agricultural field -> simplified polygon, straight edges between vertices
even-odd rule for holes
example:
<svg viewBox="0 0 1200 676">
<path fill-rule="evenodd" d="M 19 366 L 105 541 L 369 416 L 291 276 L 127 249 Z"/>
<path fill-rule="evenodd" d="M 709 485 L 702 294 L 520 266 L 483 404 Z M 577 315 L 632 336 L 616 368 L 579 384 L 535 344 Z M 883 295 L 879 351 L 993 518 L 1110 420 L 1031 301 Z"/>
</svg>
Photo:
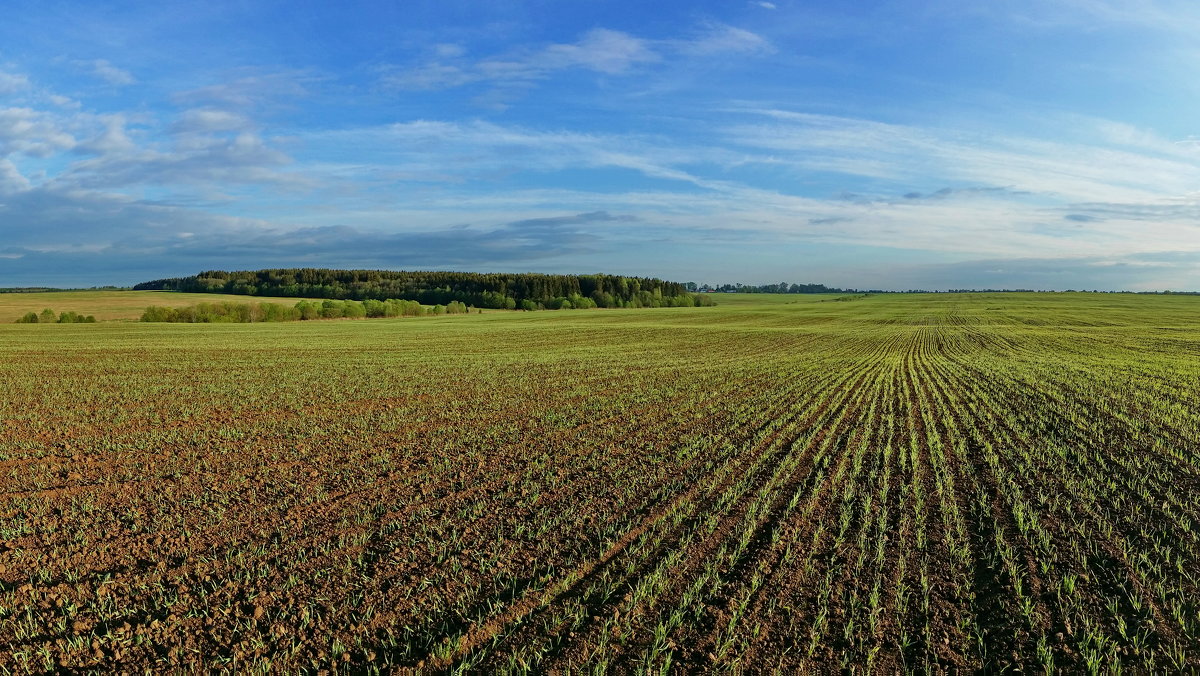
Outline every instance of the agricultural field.
<svg viewBox="0 0 1200 676">
<path fill-rule="evenodd" d="M 1038 670 L 1162 672 L 1200 668 L 1200 297 L 1087 294 L 923 294 L 862 297 L 721 295 L 719 307 L 541 312 L 274 324 L 152 324 L 0 325 L 0 669 L 18 673 L 76 669 L 378 672 L 511 672 L 612 673 Z"/>
<path fill-rule="evenodd" d="M 162 291 L 146 291 L 108 290 L 104 291 L 82 290 L 26 293 L 0 293 L 0 324 L 13 322 L 28 312 L 38 313 L 47 308 L 60 312 L 68 311 L 93 316 L 99 321 L 112 321 L 116 320 L 137 321 L 146 308 L 153 305 L 181 306 L 202 303 L 223 303 L 269 302 L 293 307 L 300 298 L 253 297 L 225 294 L 185 294 Z"/>
</svg>

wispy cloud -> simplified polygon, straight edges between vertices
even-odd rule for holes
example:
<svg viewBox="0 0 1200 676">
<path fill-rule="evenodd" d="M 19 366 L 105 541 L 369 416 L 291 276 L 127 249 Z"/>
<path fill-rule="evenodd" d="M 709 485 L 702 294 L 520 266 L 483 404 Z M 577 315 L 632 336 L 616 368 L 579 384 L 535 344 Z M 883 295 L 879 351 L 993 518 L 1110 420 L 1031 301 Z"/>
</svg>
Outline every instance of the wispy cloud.
<svg viewBox="0 0 1200 676">
<path fill-rule="evenodd" d="M 30 183 L 27 178 L 20 173 L 15 165 L 9 159 L 0 159 L 0 198 L 4 195 L 23 191 L 29 189 Z"/>
<path fill-rule="evenodd" d="M 290 161 L 250 134 L 213 140 L 184 152 L 144 152 L 76 166 L 62 180 L 90 189 L 147 183 L 322 182 L 322 174 L 362 186 L 440 181 L 448 192 L 438 201 L 424 194 L 421 208 L 500 216 L 506 209 L 617 208 L 672 229 L 715 228 L 810 241 L 993 255 L 1105 253 L 1200 247 L 1193 221 L 1197 210 L 1183 195 L 1196 168 L 1184 155 L 1162 155 L 1154 140 L 1142 152 L 995 138 L 987 144 L 965 143 L 957 132 L 771 111 L 765 117 L 787 122 L 747 135 L 745 125 L 730 126 L 729 146 L 698 149 L 656 137 L 540 131 L 485 122 L 424 121 L 304 136 L 308 148 L 335 147 L 360 154 L 361 163 L 343 168 L 301 163 L 284 172 Z M 554 172 L 580 169 L 621 170 L 675 183 L 675 191 L 567 192 L 509 188 L 503 198 L 478 189 L 478 180 L 511 172 Z M 734 165 L 844 173 L 846 186 L 863 176 L 879 180 L 877 192 L 848 197 L 838 194 L 804 196 L 754 187 L 727 172 Z M 340 207 L 351 220 L 361 208 L 351 192 Z M 1138 176 L 1130 177 L 1124 167 L 1139 166 Z M 1107 165 L 1095 160 L 1110 155 Z M 759 146 L 749 154 L 744 145 Z"/>
<path fill-rule="evenodd" d="M 0 108 L 0 158 L 17 153 L 32 157 L 46 157 L 74 146 L 76 142 L 74 137 L 63 129 L 52 115 L 27 107 Z"/>
<path fill-rule="evenodd" d="M 724 24 L 710 23 L 698 34 L 688 40 L 676 41 L 672 44 L 681 54 L 706 56 L 735 54 L 762 55 L 773 53 L 775 49 L 769 40 L 748 30 Z"/>
<path fill-rule="evenodd" d="M 1194 3 L 1176 0 L 1054 0 L 1054 2 L 1037 2 L 1024 16 L 1042 17 L 1056 24 L 1073 24 L 1094 27 L 1104 25 L 1126 28 L 1141 27 L 1168 34 L 1186 34 L 1190 39 L 1200 27 L 1200 12 Z"/>
<path fill-rule="evenodd" d="M 459 46 L 439 44 L 434 58 L 419 64 L 388 68 L 380 81 L 385 88 L 408 90 L 447 89 L 480 82 L 503 85 L 528 83 L 545 79 L 559 72 L 578 70 L 611 76 L 625 75 L 658 62 L 690 56 L 710 56 L 724 54 L 767 54 L 774 49 L 768 40 L 748 30 L 710 21 L 695 36 L 685 39 L 656 40 L 640 38 L 624 32 L 601 28 L 592 29 L 573 42 L 518 49 L 473 60 Z"/>
<path fill-rule="evenodd" d="M 479 121 L 465 123 L 427 120 L 364 129 L 323 132 L 305 137 L 308 144 L 361 150 L 364 161 L 372 157 L 392 163 L 410 173 L 427 172 L 459 177 L 450 180 L 459 181 L 512 170 L 545 172 L 589 168 L 613 168 L 629 170 L 648 178 L 662 179 L 712 189 L 719 188 L 720 180 L 702 178 L 688 171 L 685 166 L 719 151 L 680 147 L 649 136 L 580 133 L 567 131 L 534 130 L 518 126 Z"/>
<path fill-rule="evenodd" d="M 218 83 L 177 92 L 172 95 L 173 100 L 180 105 L 230 110 L 258 110 L 291 103 L 310 96 L 322 80 L 322 76 L 303 70 L 267 70 L 255 67 L 244 67 L 222 75 Z"/>
<path fill-rule="evenodd" d="M 679 181 L 675 192 L 624 191 L 597 194 L 510 190 L 503 199 L 456 190 L 452 199 L 461 209 L 498 210 L 526 195 L 529 208 L 554 203 L 590 208 L 609 203 L 654 223 L 679 230 L 720 228 L 747 234 L 768 233 L 783 239 L 995 256 L 1109 255 L 1120 252 L 1200 249 L 1194 202 L 1187 192 L 1200 178 L 1200 163 L 1152 135 L 1125 134 L 1125 148 L 1043 141 L 1018 137 L 975 138 L 960 131 L 777 111 L 746 113 L 747 122 L 728 126 L 723 141 L 701 148 L 675 145 L 663 138 L 542 132 L 481 122 L 467 124 L 427 121 L 391 126 L 354 139 L 357 134 L 336 134 L 331 143 L 404 149 L 388 159 L 411 173 L 450 168 L 444 157 L 465 158 L 452 172 L 464 178 L 503 169 L 509 157 L 518 156 L 524 172 L 590 168 L 626 169 L 650 178 Z M 804 175 L 827 171 L 829 184 L 857 185 L 864 178 L 873 180 L 874 193 L 798 195 L 782 189 L 765 189 L 739 179 L 738 167 Z M 765 126 L 752 121 L 763 117 L 775 121 Z"/>
<path fill-rule="evenodd" d="M 115 66 L 108 61 L 103 59 L 98 59 L 90 62 L 92 73 L 109 84 L 117 86 L 126 86 L 134 84 L 136 80 L 130 72 Z"/>
<path fill-rule="evenodd" d="M 538 72 L 580 68 L 610 75 L 620 74 L 639 64 L 656 61 L 659 57 L 643 40 L 621 32 L 605 29 L 593 29 L 584 35 L 577 43 L 550 45 L 535 53 L 533 58 L 508 61 L 499 58 L 479 63 L 481 70 L 493 77 L 507 77 L 514 70 L 519 76 L 526 71 Z"/>
<path fill-rule="evenodd" d="M 58 178 L 58 182 L 83 188 L 125 188 L 150 185 L 177 185 L 195 187 L 207 185 L 232 185 L 248 183 L 267 183 L 281 186 L 299 180 L 276 169 L 291 162 L 287 155 L 271 147 L 260 137 L 251 133 L 241 133 L 230 139 L 212 138 L 163 150 L 112 145 L 106 154 L 74 164 Z"/>
<path fill-rule="evenodd" d="M 137 83 L 137 79 L 127 70 L 119 67 L 106 59 L 78 59 L 68 60 L 61 57 L 57 60 L 69 63 L 78 70 L 108 85 L 116 87 L 126 87 Z"/>
<path fill-rule="evenodd" d="M 76 154 L 91 155 L 105 155 L 130 152 L 135 150 L 135 144 L 126 131 L 126 119 L 124 115 L 118 114 L 100 116 L 103 123 L 102 131 L 91 138 L 75 145 L 72 149 Z"/>
<path fill-rule="evenodd" d="M 243 131 L 248 131 L 255 127 L 254 123 L 245 115 L 224 110 L 210 108 L 186 109 L 171 126 L 171 132 L 178 134 L 186 134 Z"/>
<path fill-rule="evenodd" d="M 13 94 L 28 89 L 30 85 L 28 77 L 22 74 L 0 70 L 0 95 L 6 95 Z"/>
<path fill-rule="evenodd" d="M 362 128 L 300 133 L 293 139 L 299 158 L 274 147 L 248 113 L 211 106 L 185 109 L 158 124 L 158 134 L 131 133 L 127 116 L 45 112 L 23 107 L 0 110 L 0 154 L 43 157 L 70 152 L 77 157 L 61 171 L 35 185 L 10 161 L 0 167 L 0 185 L 10 222 L 58 224 L 43 231 L 69 233 L 57 219 L 81 209 L 113 215 L 110 232 L 120 232 L 116 219 L 142 226 L 169 244 L 168 251 L 198 251 L 203 235 L 176 242 L 179 232 L 202 233 L 223 221 L 186 207 L 241 186 L 271 186 L 274 219 L 235 221 L 294 252 L 315 237 L 400 245 L 435 241 L 427 226 L 447 227 L 456 219 L 482 223 L 480 229 L 444 234 L 444 245 L 456 236 L 481 250 L 506 251 L 509 261 L 567 249 L 522 244 L 521 233 L 555 212 L 619 212 L 639 219 L 639 229 L 708 242 L 821 243 L 941 252 L 958 256 L 1102 256 L 1200 250 L 1196 188 L 1200 167 L 1196 151 L 1131 126 L 1092 120 L 1091 145 L 1006 136 L 981 138 L 959 130 L 772 109 L 733 109 L 702 146 L 665 135 L 556 131 L 482 121 L 423 120 Z M 519 176 L 579 171 L 626 172 L 631 176 L 604 190 L 530 188 Z M 788 177 L 822 175 L 831 189 L 825 193 L 786 188 Z M 297 194 L 292 212 L 281 212 L 279 195 L 290 190 Z M 321 189 L 320 207 L 305 206 L 301 191 Z M 173 197 L 165 202 L 147 197 L 157 187 L 171 187 Z M 218 228 L 222 242 L 250 244 L 260 240 L 233 237 Z M 355 163 L 334 163 L 322 157 L 355 156 Z M 302 231 L 309 234 L 287 240 L 278 234 Z M 763 171 L 772 176 L 773 187 L 762 186 Z M 583 246 L 577 232 L 564 240 Z M 205 93 L 204 100 L 231 102 Z"/>
<path fill-rule="evenodd" d="M 768 110 L 755 113 L 773 121 L 736 124 L 724 130 L 729 143 L 769 152 L 773 160 L 806 171 L 820 171 L 869 178 L 900 185 L 912 185 L 934 180 L 1011 187 L 1023 191 L 1069 201 L 1150 201 L 1182 195 L 1200 183 L 1200 156 L 1148 133 L 1134 134 L 1127 130 L 1120 134 L 1123 148 L 1106 142 L 1115 127 L 1108 123 L 1097 125 L 1091 144 L 1044 140 L 1017 136 L 982 136 L 961 130 L 899 125 L 859 119 Z M 1076 126 L 1082 121 L 1074 118 L 1068 121 Z"/>
<path fill-rule="evenodd" d="M 212 110 L 186 110 L 170 123 L 156 127 L 152 117 L 140 116 L 132 133 L 130 116 L 122 113 L 100 114 L 73 109 L 12 107 L 0 109 L 0 160 L 4 161 L 0 195 L 28 190 L 42 183 L 59 191 L 96 190 L 116 191 L 113 196 L 121 198 L 142 193 L 148 186 L 171 186 L 186 193 L 247 184 L 271 184 L 278 187 L 307 184 L 305 180 L 283 170 L 292 160 L 253 130 L 253 124 L 244 115 Z M 51 161 L 55 172 L 43 172 L 36 182 L 20 171 L 20 158 Z"/>
<path fill-rule="evenodd" d="M 390 70 L 382 79 L 384 86 L 399 89 L 443 89 L 481 81 L 500 82 L 514 82 L 539 80 L 559 71 L 578 69 L 611 75 L 622 74 L 639 65 L 657 61 L 660 57 L 645 41 L 619 31 L 597 28 L 586 33 L 577 42 L 552 44 L 534 49 L 519 50 L 472 61 L 461 50 L 447 45 L 440 45 L 435 60 L 411 67 Z"/>
</svg>

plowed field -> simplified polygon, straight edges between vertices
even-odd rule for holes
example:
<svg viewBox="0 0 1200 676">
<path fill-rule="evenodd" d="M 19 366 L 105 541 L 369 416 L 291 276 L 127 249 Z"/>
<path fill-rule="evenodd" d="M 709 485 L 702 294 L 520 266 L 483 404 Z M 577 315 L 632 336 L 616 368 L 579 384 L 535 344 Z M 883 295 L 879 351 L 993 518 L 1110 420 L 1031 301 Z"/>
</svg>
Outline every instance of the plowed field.
<svg viewBox="0 0 1200 676">
<path fill-rule="evenodd" d="M 1200 668 L 1200 297 L 1081 294 L 933 294 L 858 298 L 729 296 L 716 308 L 507 313 L 412 319 L 235 325 L 136 324 L 0 325 L 0 668 L 20 673 L 71 669 L 391 672 L 501 671 L 638 672 L 1041 669 L 1162 671 Z"/>
</svg>

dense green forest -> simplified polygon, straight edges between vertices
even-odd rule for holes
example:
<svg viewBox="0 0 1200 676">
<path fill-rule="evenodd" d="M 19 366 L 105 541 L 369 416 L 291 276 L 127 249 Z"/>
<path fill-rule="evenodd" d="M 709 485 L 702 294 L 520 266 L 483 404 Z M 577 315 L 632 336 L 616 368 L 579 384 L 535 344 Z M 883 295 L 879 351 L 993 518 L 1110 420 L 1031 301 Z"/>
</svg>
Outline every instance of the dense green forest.
<svg viewBox="0 0 1200 676">
<path fill-rule="evenodd" d="M 189 277 L 154 280 L 136 285 L 134 290 L 161 290 L 248 295 L 362 300 L 406 299 L 429 305 L 459 302 L 473 307 L 503 309 L 557 309 L 607 307 L 683 307 L 714 304 L 711 299 L 689 293 L 683 284 L 650 278 L 603 275 L 567 275 L 406 271 L 313 269 L 305 268 L 230 272 L 208 271 Z"/>
</svg>

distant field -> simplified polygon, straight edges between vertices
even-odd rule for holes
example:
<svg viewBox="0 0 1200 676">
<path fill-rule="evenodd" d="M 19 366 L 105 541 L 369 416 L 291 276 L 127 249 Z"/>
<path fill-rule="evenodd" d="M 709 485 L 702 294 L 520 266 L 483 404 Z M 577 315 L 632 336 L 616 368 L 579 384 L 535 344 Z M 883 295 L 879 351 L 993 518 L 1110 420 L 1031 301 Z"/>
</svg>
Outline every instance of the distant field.
<svg viewBox="0 0 1200 676">
<path fill-rule="evenodd" d="M 344 671 L 624 673 L 914 671 L 1176 672 L 1200 669 L 1200 297 L 1091 294 L 940 294 L 867 297 L 721 295 L 715 308 L 562 311 L 274 324 L 0 325 L 0 647 L 0 669 L 15 671 Z M 132 318 L 144 304 L 200 300 L 195 296 L 117 293 L 89 296 L 0 297 L 4 302 Z"/>
<path fill-rule="evenodd" d="M 31 293 L 0 293 L 0 323 L 11 323 L 28 312 L 39 312 L 48 307 L 56 312 L 73 311 L 82 314 L 95 316 L 98 321 L 121 320 L 137 320 L 148 305 L 184 306 L 205 302 L 273 302 L 291 306 L 302 299 L 294 298 L 250 297 L 246 296 L 221 294 L 189 294 L 159 291 L 107 291 L 74 291 Z"/>
</svg>

